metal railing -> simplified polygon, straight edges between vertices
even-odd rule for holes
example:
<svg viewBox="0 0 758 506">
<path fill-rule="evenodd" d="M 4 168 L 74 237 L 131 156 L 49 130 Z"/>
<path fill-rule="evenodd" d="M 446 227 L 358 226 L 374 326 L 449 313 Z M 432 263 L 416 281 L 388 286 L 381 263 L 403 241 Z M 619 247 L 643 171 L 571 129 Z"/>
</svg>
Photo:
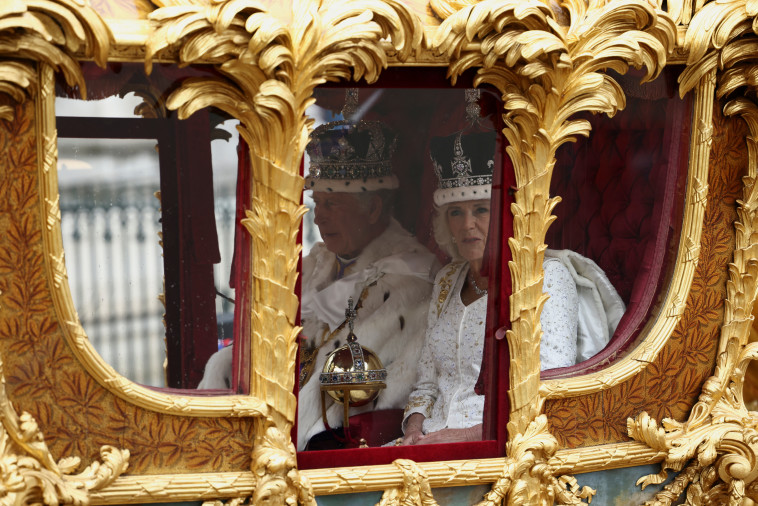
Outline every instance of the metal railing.
<svg viewBox="0 0 758 506">
<path fill-rule="evenodd" d="M 61 191 L 62 231 L 70 289 L 82 324 L 93 345 L 103 358 L 120 373 L 138 383 L 155 386 L 165 386 L 163 363 L 165 359 L 165 329 L 162 321 L 164 308 L 158 297 L 163 291 L 163 259 L 160 244 L 160 203 L 153 195 L 157 189 L 147 186 L 123 188 L 96 186 L 78 186 Z M 235 295 L 228 285 L 234 241 L 235 194 L 233 187 L 219 193 L 229 196 L 217 199 L 214 206 L 222 260 L 213 268 L 217 291 L 231 298 Z M 234 310 L 232 302 L 216 296 L 216 307 L 219 323 L 230 322 Z"/>
</svg>

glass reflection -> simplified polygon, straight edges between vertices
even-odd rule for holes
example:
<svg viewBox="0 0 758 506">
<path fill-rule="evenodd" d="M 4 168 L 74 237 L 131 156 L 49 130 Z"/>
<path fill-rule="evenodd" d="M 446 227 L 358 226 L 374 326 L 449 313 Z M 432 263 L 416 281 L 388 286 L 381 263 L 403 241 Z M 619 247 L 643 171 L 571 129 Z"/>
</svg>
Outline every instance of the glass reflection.
<svg viewBox="0 0 758 506">
<path fill-rule="evenodd" d="M 86 63 L 84 69 L 90 91 L 98 100 L 85 101 L 69 98 L 73 91 L 59 85 L 56 106 L 59 143 L 59 183 L 63 238 L 70 286 L 80 320 L 98 353 L 117 371 L 135 382 L 155 387 L 198 388 L 208 358 L 220 348 L 231 344 L 234 337 L 236 287 L 235 253 L 242 253 L 246 246 L 236 225 L 237 205 L 237 123 L 208 108 L 181 122 L 162 106 L 168 94 L 185 76 L 202 74 L 205 69 L 178 70 L 161 66 L 149 79 L 139 65 L 112 64 L 106 72 Z M 221 388 L 233 388 L 230 380 Z"/>
<path fill-rule="evenodd" d="M 80 320 L 99 354 L 120 373 L 133 380 L 146 385 L 165 386 L 163 363 L 165 359 L 163 316 L 164 308 L 157 296 L 162 290 L 163 269 L 159 242 L 160 224 L 160 203 L 153 195 L 159 191 L 159 163 L 154 140 L 134 139 L 81 139 L 59 138 L 58 173 L 63 242 L 66 253 L 69 283 Z"/>
<path fill-rule="evenodd" d="M 502 344 L 493 344 L 494 329 L 508 326 L 510 285 L 508 274 L 509 199 L 503 188 L 514 183 L 509 160 L 503 157 L 504 141 L 498 133 L 498 101 L 487 94 L 480 95 L 478 119 L 466 118 L 465 90 L 364 89 L 355 108 L 360 120 L 346 121 L 352 113 L 338 112 L 346 101 L 343 89 L 320 90 L 312 115 L 318 119 L 305 162 L 306 190 L 304 200 L 313 213 L 304 220 L 304 249 L 301 317 L 303 325 L 299 377 L 298 450 L 333 449 L 394 444 L 428 444 L 479 440 L 489 435 L 481 427 L 493 414 L 492 399 L 478 394 L 500 385 L 494 375 L 505 375 L 494 359 Z M 651 98 L 647 90 L 640 102 L 630 92 L 631 120 L 603 119 L 592 131 L 598 146 L 614 137 L 605 147 L 609 154 L 627 145 L 619 165 L 602 169 L 606 157 L 579 152 L 578 161 L 561 153 L 554 182 L 573 178 L 575 193 L 553 190 L 565 199 L 558 218 L 579 225 L 578 231 L 592 233 L 593 227 L 581 227 L 579 215 L 591 223 L 606 216 L 586 216 L 594 207 L 580 198 L 610 176 L 620 182 L 617 190 L 602 197 L 607 206 L 644 205 L 655 217 L 667 212 L 665 224 L 673 223 L 682 212 L 675 198 L 686 167 L 688 105 L 670 95 Z M 544 291 L 550 295 L 539 319 L 544 333 L 539 353 L 543 371 L 569 372 L 607 357 L 617 329 L 629 317 L 627 285 L 639 285 L 649 295 L 660 289 L 659 279 L 628 269 L 620 281 L 611 263 L 596 261 L 590 248 L 572 241 L 571 229 L 552 226 L 544 263 Z M 359 304 L 354 325 L 358 343 L 378 357 L 386 370 L 386 386 L 370 404 L 345 408 L 321 393 L 351 380 L 349 367 L 335 368 L 329 354 L 345 345 L 349 332 L 344 311 L 350 296 Z M 636 193 L 623 186 L 633 175 L 657 173 L 654 166 L 674 167 L 670 175 Z M 642 229 L 641 237 L 663 247 L 655 256 L 660 273 L 668 242 L 675 243 L 666 226 Z M 374 128 L 395 151 L 379 150 L 369 128 L 356 126 L 361 122 L 381 122 Z M 630 248 L 620 235 L 606 238 L 616 252 Z M 424 248 L 436 256 L 436 267 L 418 259 L 427 257 Z M 564 169 L 579 161 L 594 170 Z M 372 232 L 374 211 L 384 225 Z M 389 238 L 392 223 L 400 237 Z M 631 131 L 629 121 L 645 128 Z M 384 260 L 403 256 L 405 263 Z M 646 149 L 654 137 L 656 148 Z"/>
</svg>

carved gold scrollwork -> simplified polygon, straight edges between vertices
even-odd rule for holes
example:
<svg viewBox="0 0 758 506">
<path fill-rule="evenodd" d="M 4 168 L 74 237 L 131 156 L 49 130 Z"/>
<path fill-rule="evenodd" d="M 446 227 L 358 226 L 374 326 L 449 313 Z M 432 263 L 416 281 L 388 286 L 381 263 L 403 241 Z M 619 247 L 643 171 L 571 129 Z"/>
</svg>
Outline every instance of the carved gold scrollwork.
<svg viewBox="0 0 758 506">
<path fill-rule="evenodd" d="M 35 62 L 44 62 L 62 72 L 68 84 L 78 86 L 83 96 L 86 95 L 86 88 L 79 64 L 74 55 L 81 54 L 93 59 L 101 66 L 105 65 L 112 35 L 102 18 L 83 0 L 40 0 L 33 2 L 21 0 L 4 0 L 0 10 L 0 93 L 8 94 L 17 102 L 21 102 L 38 86 Z M 11 120 L 13 116 L 12 106 L 0 107 L 0 119 Z"/>
<path fill-rule="evenodd" d="M 742 396 L 744 373 L 749 362 L 758 358 L 758 342 L 742 347 L 737 338 L 731 338 L 728 347 L 719 357 L 716 373 L 705 384 L 700 399 L 701 407 L 694 410 L 685 424 L 664 418 L 662 428 L 644 412 L 628 422 L 629 435 L 654 449 L 668 452 L 660 473 L 639 478 L 637 485 L 661 484 L 666 478 L 669 470 L 680 471 L 678 476 L 658 494 L 650 504 L 669 505 L 685 490 L 690 504 L 739 504 L 744 497 L 758 498 L 758 413 L 746 410 Z M 723 386 L 717 378 L 732 366 L 727 385 Z M 731 363 L 731 357 L 737 358 L 736 367 Z M 704 411 L 709 413 L 707 417 L 697 416 Z"/>
<path fill-rule="evenodd" d="M 480 0 L 429 0 L 429 5 L 434 13 L 442 19 L 446 19 L 460 10 L 466 7 L 476 4 Z"/>
<path fill-rule="evenodd" d="M 719 70 L 717 95 L 725 97 L 740 89 L 743 93 L 727 103 L 723 110 L 726 115 L 740 115 L 747 123 L 750 134 L 746 139 L 748 151 L 748 173 L 743 179 L 743 199 L 739 201 L 734 258 L 730 265 L 725 316 L 719 343 L 719 355 L 714 375 L 707 379 L 686 423 L 664 418 L 661 426 L 644 412 L 628 422 L 628 432 L 631 437 L 667 454 L 660 473 L 640 478 L 638 484 L 660 483 L 667 477 L 667 470 L 681 471 L 675 480 L 656 496 L 652 504 L 670 504 L 685 490 L 691 504 L 741 504 L 744 498 L 758 499 L 758 413 L 747 411 L 742 394 L 745 372 L 749 362 L 758 358 L 758 343 L 748 344 L 754 302 L 758 293 L 758 191 L 756 183 L 758 175 L 758 107 L 755 102 L 757 62 L 755 49 L 758 45 L 758 13 L 750 1 L 711 2 L 695 15 L 685 37 L 685 43 L 689 51 L 688 67 L 680 78 L 680 89 L 683 94 L 698 80 Z"/>
<path fill-rule="evenodd" d="M 641 1 L 609 2 L 603 5 L 571 1 L 564 3 L 569 26 L 561 26 L 559 16 L 545 3 L 537 1 L 505 1 L 487 0 L 454 13 L 444 21 L 431 46 L 451 59 L 449 71 L 453 79 L 469 68 L 478 68 L 475 84 L 490 83 L 502 93 L 507 149 L 515 169 L 517 189 L 512 207 L 514 235 L 509 241 L 513 259 L 510 265 L 513 282 L 511 329 L 507 334 L 511 353 L 510 374 L 511 381 L 508 460 L 503 475 L 487 498 L 486 504 L 497 504 L 510 492 L 509 503 L 523 501 L 530 504 L 552 495 L 560 488 L 546 463 L 558 445 L 548 431 L 546 419 L 540 415 L 544 398 L 540 392 L 539 346 L 542 335 L 539 317 L 547 296 L 542 290 L 545 233 L 555 218 L 551 213 L 561 198 L 549 196 L 549 187 L 558 147 L 580 135 L 589 135 L 589 122 L 570 118 L 577 112 L 588 111 L 612 115 L 625 106 L 625 98 L 619 85 L 603 71 L 609 68 L 624 74 L 630 65 L 646 68 L 645 81 L 658 76 L 674 46 L 676 26 L 666 14 Z"/>
<path fill-rule="evenodd" d="M 588 135 L 590 126 L 586 121 L 569 119 L 573 114 L 583 111 L 614 113 L 626 103 L 618 83 L 600 71 L 609 67 L 624 73 L 630 64 L 647 68 L 646 80 L 655 77 L 665 64 L 667 52 L 673 47 L 674 25 L 667 17 L 643 2 L 612 2 L 588 16 L 584 2 L 570 3 L 571 23 L 570 27 L 559 27 L 551 10 L 540 2 L 497 2 L 489 0 L 459 12 L 444 21 L 434 42 L 436 48 L 453 59 L 449 72 L 455 77 L 470 67 L 480 67 L 476 83 L 489 83 L 501 90 L 506 111 L 504 133 L 509 142 L 508 151 L 515 168 L 517 184 L 514 207 L 514 237 L 509 241 L 514 259 L 510 266 L 515 284 L 510 306 L 521 313 L 511 315 L 513 326 L 508 339 L 512 357 L 524 357 L 511 362 L 510 372 L 513 389 L 511 402 L 513 433 L 519 433 L 536 415 L 539 405 L 539 363 L 526 357 L 537 357 L 541 335 L 539 313 L 548 296 L 542 294 L 542 268 L 545 232 L 554 219 L 551 212 L 561 199 L 549 196 L 549 185 L 557 148 L 577 135 Z M 481 42 L 479 49 L 467 49 L 466 44 L 476 39 Z"/>
<path fill-rule="evenodd" d="M 592 498 L 596 492 L 588 487 L 580 487 L 575 479 L 570 476 L 556 477 L 554 469 L 548 461 L 556 452 L 558 445 L 556 439 L 547 431 L 547 418 L 543 413 L 530 423 L 523 434 L 519 434 L 507 443 L 507 455 L 503 474 L 495 483 L 479 506 L 498 506 L 506 497 L 509 504 L 551 504 L 556 501 L 560 504 L 585 504 L 582 500 Z"/>
<path fill-rule="evenodd" d="M 437 503 L 432 494 L 427 473 L 414 462 L 406 459 L 398 459 L 392 463 L 399 469 L 403 476 L 402 485 L 403 486 L 386 490 L 377 506 L 391 506 L 398 505 L 421 506 L 437 506 Z"/>
<path fill-rule="evenodd" d="M 545 398 L 607 388 L 624 379 L 611 367 L 578 389 L 569 381 L 539 383 L 539 315 L 546 298 L 542 291 L 542 264 L 545 234 L 559 199 L 548 194 L 557 147 L 590 131 L 587 122 L 570 119 L 580 110 L 611 114 L 625 106 L 619 85 L 602 72 L 609 68 L 625 73 L 629 65 L 647 68 L 646 80 L 657 76 L 674 45 L 675 22 L 688 23 L 692 12 L 700 9 L 685 37 L 690 64 L 682 79 L 682 92 L 721 73 L 720 95 L 758 83 L 751 55 L 758 54 L 753 26 L 754 4 L 745 0 L 712 3 L 667 1 L 668 15 L 642 0 L 548 2 L 544 1 L 430 0 L 430 6 L 444 21 L 439 29 L 427 31 L 438 63 L 450 61 L 453 78 L 469 68 L 479 67 L 477 83 L 494 84 L 504 97 L 506 133 L 517 179 L 511 270 L 514 282 L 511 346 L 511 415 L 506 459 L 415 464 L 407 460 L 370 468 L 298 471 L 289 432 L 295 417 L 294 382 L 297 300 L 294 293 L 298 252 L 296 236 L 302 214 L 299 163 L 313 123 L 305 115 L 314 87 L 327 81 L 363 77 L 372 82 L 387 63 L 389 50 L 397 61 L 412 57 L 414 47 L 427 56 L 418 20 L 399 0 L 317 1 L 154 0 L 158 6 L 144 32 L 147 62 L 166 57 L 185 64 L 213 62 L 223 77 L 188 79 L 164 104 L 184 117 L 211 104 L 241 120 L 240 133 L 250 147 L 253 195 L 244 224 L 251 235 L 253 273 L 250 396 L 233 396 L 233 407 L 219 408 L 223 401 L 145 393 L 104 365 L 83 359 L 86 369 L 118 394 L 147 409 L 178 414 L 256 417 L 256 438 L 252 453 L 252 473 L 171 478 L 145 492 L 141 476 L 120 478 L 111 489 L 107 502 L 141 497 L 198 499 L 187 491 L 202 490 L 203 497 L 234 497 L 226 505 L 314 503 L 314 494 L 352 490 L 356 483 L 367 489 L 387 489 L 381 503 L 434 504 L 430 485 L 496 482 L 482 504 L 553 502 L 579 505 L 595 494 L 564 473 L 604 468 L 612 463 L 645 463 L 666 457 L 662 473 L 645 478 L 644 483 L 660 483 L 669 468 L 682 471 L 655 499 L 665 505 L 686 489 L 690 498 L 732 503 L 758 490 L 756 413 L 749 413 L 741 402 L 742 372 L 758 351 L 746 342 L 758 273 L 756 162 L 758 115 L 754 103 L 744 98 L 729 103 L 727 114 L 741 114 L 750 125 L 750 167 L 737 226 L 737 247 L 730 271 L 726 317 L 717 367 L 686 424 L 663 419 L 662 426 L 643 413 L 629 424 L 630 435 L 642 443 L 560 451 L 541 409 Z M 80 0 L 0 0 L 0 91 L 22 101 L 39 82 L 47 83 L 39 93 L 52 100 L 52 67 L 60 69 L 71 83 L 84 87 L 74 55 L 104 63 L 110 35 L 104 23 Z M 69 476 L 75 460 L 52 461 L 46 450 L 20 458 L 19 442 L 5 434 L 0 443 L 15 449 L 5 462 L 10 470 L 0 501 L 42 501 L 44 490 L 53 490 L 61 501 L 76 501 L 105 486 L 126 467 L 126 452 L 104 447 L 103 460 L 77 476 Z M 41 116 L 43 172 L 55 174 L 54 118 L 50 104 Z M 697 222 L 708 199 L 707 174 L 691 172 L 687 205 L 700 211 L 684 219 Z M 60 218 L 52 176 L 44 200 L 47 228 L 44 241 L 57 241 Z M 72 329 L 70 343 L 80 359 L 88 345 L 70 302 L 69 306 L 59 320 Z M 690 282 L 681 282 L 661 310 L 662 318 L 674 321 L 684 309 Z M 684 233 L 678 264 L 693 270 L 700 251 L 699 235 Z M 50 278 L 56 287 L 67 284 L 61 244 L 46 248 L 52 258 Z M 22 414 L 15 427 L 30 444 L 42 441 L 33 420 Z M 697 140 L 690 153 L 707 152 L 713 131 L 708 121 L 697 125 Z M 34 485 L 21 490 L 16 471 L 35 466 Z M 647 339 L 639 368 L 660 349 Z M 11 108 L 0 109 L 0 118 L 10 118 Z M 26 60 L 47 62 L 35 69 Z M 695 108 L 710 110 L 705 100 Z"/>
<path fill-rule="evenodd" d="M 95 462 L 78 474 L 73 475 L 80 462 L 79 457 L 67 457 L 55 462 L 44 441 L 44 437 L 34 419 L 26 411 L 18 415 L 7 396 L 1 361 L 0 362 L 0 415 L 2 422 L 0 429 L 0 504 L 44 504 L 55 505 L 60 503 L 89 504 L 89 492 L 101 489 L 107 486 L 128 468 L 129 450 L 120 450 L 110 446 L 102 446 L 100 453 L 104 463 Z"/>
<path fill-rule="evenodd" d="M 258 444 L 253 451 L 253 461 L 259 463 L 254 469 L 256 485 L 250 497 L 237 497 L 225 502 L 219 500 L 205 501 L 202 506 L 246 506 L 289 504 L 315 504 L 315 498 L 308 480 L 299 474 L 296 468 L 295 453 L 290 440 L 275 427 L 271 425 L 262 439 L 262 444 Z"/>
<path fill-rule="evenodd" d="M 310 482 L 297 471 L 295 449 L 289 437 L 289 429 L 284 434 L 274 424 L 267 420 L 265 434 L 256 436 L 256 444 L 252 456 L 252 470 L 257 484 L 252 497 L 251 505 L 307 504 L 316 504 L 315 499 Z"/>
<path fill-rule="evenodd" d="M 250 148 L 253 179 L 253 201 L 243 222 L 252 239 L 252 274 L 254 278 L 250 367 L 252 396 L 268 403 L 268 416 L 257 418 L 252 469 L 257 481 L 254 504 L 281 504 L 289 501 L 314 502 L 309 482 L 296 472 L 295 452 L 288 436 L 295 418 L 294 367 L 299 329 L 295 324 L 299 302 L 295 292 L 300 247 L 296 239 L 305 208 L 300 203 L 303 179 L 299 172 L 300 161 L 314 121 L 306 117 L 306 108 L 313 104 L 312 91 L 323 82 L 354 78 L 374 82 L 388 61 L 382 39 L 389 39 L 401 61 L 421 44 L 422 33 L 418 19 L 399 1 L 314 2 L 299 0 L 286 7 L 269 10 L 253 2 L 156 2 L 163 6 L 149 15 L 158 26 L 147 42 L 147 65 L 164 50 L 176 48 L 183 64 L 216 59 L 223 78 L 200 78 L 187 80 L 168 99 L 167 106 L 184 119 L 199 109 L 213 104 L 241 121 L 239 132 Z"/>
</svg>

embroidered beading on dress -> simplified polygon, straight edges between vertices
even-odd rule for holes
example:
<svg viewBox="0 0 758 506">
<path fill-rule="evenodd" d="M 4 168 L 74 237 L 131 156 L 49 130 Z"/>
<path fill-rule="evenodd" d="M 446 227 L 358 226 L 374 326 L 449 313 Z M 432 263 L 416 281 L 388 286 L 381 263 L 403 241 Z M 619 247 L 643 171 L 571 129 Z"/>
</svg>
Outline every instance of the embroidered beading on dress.
<svg viewBox="0 0 758 506">
<path fill-rule="evenodd" d="M 460 292 L 469 264 L 461 264 L 457 270 L 447 304 L 443 308 L 442 313 L 429 327 L 419 363 L 419 380 L 406 408 L 406 417 L 415 411 L 426 415 L 423 425 L 424 433 L 433 432 L 447 427 L 454 428 L 470 427 L 481 422 L 485 397 L 475 394 L 474 387 L 480 371 L 485 331 L 487 297 L 482 297 L 465 307 L 460 298 Z"/>
<path fill-rule="evenodd" d="M 482 297 L 464 307 L 460 297 L 461 288 L 469 270 L 467 262 L 443 268 L 437 278 L 431 304 L 426 337 L 419 362 L 418 379 L 405 410 L 404 420 L 414 413 L 424 414 L 423 432 L 428 433 L 447 428 L 467 428 L 481 423 L 483 418 L 484 396 L 476 395 L 474 388 L 479 375 L 482 360 L 486 322 L 487 297 Z M 564 265 L 558 261 L 546 260 L 543 265 L 545 273 L 543 288 L 550 296 L 542 311 L 541 320 L 543 331 L 540 356 L 543 369 L 573 365 L 576 359 L 577 293 L 573 279 Z M 442 290 L 450 293 L 443 297 Z"/>
<path fill-rule="evenodd" d="M 575 282 L 566 268 L 561 262 L 555 259 L 547 259 L 543 264 L 544 276 L 543 291 L 551 295 L 543 309 L 540 319 L 543 332 L 543 337 L 540 343 L 540 357 L 542 370 L 575 365 L 577 353 L 578 298 Z"/>
</svg>

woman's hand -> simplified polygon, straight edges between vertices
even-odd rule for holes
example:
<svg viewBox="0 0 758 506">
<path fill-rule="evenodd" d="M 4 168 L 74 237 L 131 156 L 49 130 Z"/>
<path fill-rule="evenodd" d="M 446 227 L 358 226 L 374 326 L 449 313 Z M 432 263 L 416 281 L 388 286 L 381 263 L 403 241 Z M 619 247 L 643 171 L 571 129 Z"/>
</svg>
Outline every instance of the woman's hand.
<svg viewBox="0 0 758 506">
<path fill-rule="evenodd" d="M 423 445 L 424 444 L 435 444 L 461 442 L 478 441 L 482 439 L 482 423 L 469 428 L 455 429 L 444 429 L 428 434 L 420 436 L 415 444 Z"/>
<path fill-rule="evenodd" d="M 425 437 L 421 430 L 416 429 L 414 430 L 407 430 L 404 436 L 402 445 L 413 445 L 418 444 L 421 439 Z"/>
<path fill-rule="evenodd" d="M 422 430 L 423 422 L 425 418 L 421 413 L 414 413 L 409 417 L 405 427 L 403 442 L 403 445 L 413 445 L 418 443 L 419 439 L 425 437 Z"/>
</svg>

